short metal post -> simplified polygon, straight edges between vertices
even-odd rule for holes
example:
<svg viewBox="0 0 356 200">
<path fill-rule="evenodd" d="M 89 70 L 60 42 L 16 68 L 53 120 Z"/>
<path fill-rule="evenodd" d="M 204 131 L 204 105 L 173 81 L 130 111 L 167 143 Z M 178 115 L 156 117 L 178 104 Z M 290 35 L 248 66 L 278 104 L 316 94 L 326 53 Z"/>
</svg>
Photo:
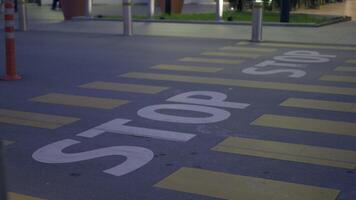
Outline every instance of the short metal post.
<svg viewBox="0 0 356 200">
<path fill-rule="evenodd" d="M 263 10 L 263 6 L 262 2 L 254 2 L 253 6 L 252 17 L 252 34 L 251 41 L 254 42 L 258 42 L 262 41 L 262 26 Z"/>
<path fill-rule="evenodd" d="M 18 12 L 19 20 L 19 29 L 22 31 L 27 31 L 28 29 L 28 25 L 27 8 L 26 0 L 19 0 L 19 8 Z"/>
<path fill-rule="evenodd" d="M 131 8 L 132 4 L 131 0 L 123 0 L 123 26 L 124 30 L 123 31 L 124 36 L 131 36 L 132 34 L 132 15 Z"/>
<path fill-rule="evenodd" d="M 0 199 L 3 200 L 7 200 L 7 193 L 6 184 L 5 171 L 4 162 L 3 145 L 3 141 L 0 140 Z"/>
<path fill-rule="evenodd" d="M 154 18 L 155 10 L 155 0 L 149 0 L 149 16 L 152 20 Z"/>
<path fill-rule="evenodd" d="M 218 21 L 222 21 L 223 13 L 223 0 L 216 0 L 216 20 Z"/>
<path fill-rule="evenodd" d="M 86 0 L 85 5 L 85 16 L 89 18 L 91 17 L 92 11 L 92 0 Z"/>
</svg>

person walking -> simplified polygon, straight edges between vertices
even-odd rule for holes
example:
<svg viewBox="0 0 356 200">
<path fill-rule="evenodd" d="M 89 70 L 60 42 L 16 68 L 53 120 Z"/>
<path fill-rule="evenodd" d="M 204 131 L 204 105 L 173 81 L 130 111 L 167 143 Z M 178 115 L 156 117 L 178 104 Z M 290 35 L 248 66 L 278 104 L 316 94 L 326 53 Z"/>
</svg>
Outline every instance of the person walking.
<svg viewBox="0 0 356 200">
<path fill-rule="evenodd" d="M 59 5 L 59 0 L 53 0 L 52 5 L 52 10 L 56 10 L 58 3 Z"/>
</svg>

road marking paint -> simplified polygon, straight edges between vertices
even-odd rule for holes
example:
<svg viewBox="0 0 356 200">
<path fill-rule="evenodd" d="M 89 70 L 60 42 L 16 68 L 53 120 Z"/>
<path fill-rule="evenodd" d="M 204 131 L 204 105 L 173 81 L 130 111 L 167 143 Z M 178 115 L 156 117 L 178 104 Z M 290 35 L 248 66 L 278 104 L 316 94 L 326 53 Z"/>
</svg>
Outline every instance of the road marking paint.
<svg viewBox="0 0 356 200">
<path fill-rule="evenodd" d="M 211 149 L 217 151 L 238 154 L 261 157 L 275 159 L 300 162 L 306 163 L 350 169 L 355 169 L 356 165 L 356 151 L 343 150 L 332 148 L 319 147 L 307 145 L 296 144 L 272 141 L 261 140 L 236 137 L 229 137 L 220 143 L 216 146 Z"/>
<path fill-rule="evenodd" d="M 242 41 L 235 44 L 240 45 L 245 45 L 252 44 L 250 42 Z"/>
<path fill-rule="evenodd" d="M 341 135 L 356 136 L 356 123 L 347 122 L 339 121 L 324 120 L 309 118 L 296 117 L 276 115 L 269 114 L 265 114 L 260 117 L 251 123 L 251 125 L 262 126 L 267 127 L 282 128 L 295 130 L 308 131 Z"/>
<path fill-rule="evenodd" d="M 25 112 L 5 109 L 0 109 L 0 123 L 4 123 L 18 125 L 35 127 L 40 128 L 55 129 L 68 124 L 75 122 L 79 120 L 79 118 L 69 117 L 54 115 L 45 114 L 29 112 Z"/>
<path fill-rule="evenodd" d="M 280 104 L 282 106 L 290 107 L 305 108 L 315 109 L 326 110 L 334 111 L 349 112 L 356 112 L 356 105 L 355 103 L 351 103 L 332 101 L 317 100 L 311 99 L 291 98 L 290 98 Z"/>
<path fill-rule="evenodd" d="M 146 137 L 164 140 L 173 141 L 185 142 L 190 140 L 191 139 L 197 135 L 195 134 L 178 132 L 172 131 L 153 129 L 137 127 L 126 125 L 124 125 L 132 120 L 129 120 L 117 118 L 117 119 L 112 120 L 96 127 L 92 129 L 90 129 L 79 134 L 78 135 L 78 136 L 89 137 L 94 137 L 104 132 L 108 132 L 126 135 L 138 136 L 142 137 Z"/>
<path fill-rule="evenodd" d="M 126 73 L 127 74 L 120 75 L 120 77 L 132 78 L 141 79 L 156 80 L 173 81 L 180 82 L 193 83 L 215 85 L 231 86 L 253 88 L 266 89 L 281 90 L 303 92 L 335 94 L 352 95 L 356 95 L 356 88 L 337 87 L 316 85 L 296 84 L 284 83 L 274 82 L 254 81 L 234 79 L 228 79 L 207 77 L 195 76 L 172 75 L 168 74 L 144 73 L 136 72 Z"/>
<path fill-rule="evenodd" d="M 356 83 L 356 77 L 352 76 L 347 76 L 331 75 L 323 75 L 323 76 L 319 78 L 319 80 L 328 81 L 341 82 Z"/>
<path fill-rule="evenodd" d="M 181 71 L 198 72 L 215 73 L 219 71 L 223 70 L 223 68 L 215 67 L 208 67 L 194 66 L 178 65 L 174 65 L 160 64 L 162 65 L 157 65 L 150 68 L 155 69 L 164 70 Z"/>
<path fill-rule="evenodd" d="M 8 196 L 9 200 L 45 200 L 43 199 L 42 199 L 35 197 L 24 195 L 16 193 L 10 192 L 9 191 Z"/>
<path fill-rule="evenodd" d="M 125 100 L 104 98 L 92 97 L 85 96 L 71 95 L 59 93 L 49 93 L 49 94 L 37 97 L 30 99 L 32 101 L 45 103 L 58 104 L 68 105 L 73 106 L 88 107 L 93 108 L 108 109 L 112 109 L 117 107 L 128 103 L 129 101 Z"/>
<path fill-rule="evenodd" d="M 207 170 L 183 167 L 178 170 L 154 186 L 157 187 L 177 191 L 207 196 L 222 199 L 234 200 L 249 199 L 262 199 L 285 200 L 285 199 L 292 200 L 335 200 L 340 191 L 335 189 L 312 186 L 285 182 L 259 178 L 225 173 Z"/>
<path fill-rule="evenodd" d="M 269 53 L 277 51 L 277 49 L 273 48 L 269 48 L 253 47 L 238 47 L 228 46 L 226 47 L 222 47 L 221 50 L 225 51 L 229 50 L 227 51 L 232 51 L 247 52 L 251 52 L 251 53 L 255 52 L 264 53 Z"/>
<path fill-rule="evenodd" d="M 98 81 L 89 83 L 86 84 L 78 86 L 82 88 L 94 89 L 107 90 L 125 92 L 141 93 L 148 94 L 155 94 L 163 91 L 164 90 L 168 89 L 168 87 L 153 86 L 134 84 L 119 83 L 113 82 L 107 82 Z"/>
<path fill-rule="evenodd" d="M 213 56 L 230 57 L 247 58 L 251 58 L 255 59 L 261 56 L 262 55 L 257 54 L 247 53 L 229 52 L 203 52 L 205 53 L 201 53 L 201 55 L 208 56 Z"/>
<path fill-rule="evenodd" d="M 356 59 L 350 59 L 345 62 L 351 64 L 356 64 Z"/>
<path fill-rule="evenodd" d="M 320 45 L 306 44 L 288 43 L 274 43 L 264 42 L 257 45 L 261 46 L 278 47 L 294 48 L 313 49 L 322 49 L 337 50 L 356 51 L 356 47 L 341 46 L 329 45 Z"/>
<path fill-rule="evenodd" d="M 15 141 L 5 140 L 0 140 L 3 144 L 5 146 L 11 145 L 15 143 Z"/>
<path fill-rule="evenodd" d="M 206 58 L 196 57 L 186 57 L 179 60 L 180 61 L 187 62 L 191 62 L 206 63 L 223 64 L 230 64 L 234 65 L 235 64 L 239 64 L 243 62 L 243 60 L 219 59 Z"/>
<path fill-rule="evenodd" d="M 334 71 L 339 71 L 352 72 L 356 72 L 356 67 L 342 66 L 340 66 L 336 68 L 335 67 Z"/>
</svg>

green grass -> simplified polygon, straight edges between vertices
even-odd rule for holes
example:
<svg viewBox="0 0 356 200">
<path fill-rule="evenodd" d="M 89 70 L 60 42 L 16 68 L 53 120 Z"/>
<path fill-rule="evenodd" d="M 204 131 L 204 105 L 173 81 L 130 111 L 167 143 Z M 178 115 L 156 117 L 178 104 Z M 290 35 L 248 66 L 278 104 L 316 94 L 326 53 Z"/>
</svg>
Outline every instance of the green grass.
<svg viewBox="0 0 356 200">
<path fill-rule="evenodd" d="M 175 20 L 190 21 L 188 20 L 197 21 L 215 21 L 216 19 L 215 13 L 193 13 L 189 14 L 181 14 L 163 15 L 155 16 L 156 20 L 164 18 L 164 20 Z M 303 14 L 290 14 L 290 23 L 321 23 L 326 21 L 330 18 L 326 17 L 313 15 Z M 251 12 L 244 11 L 244 12 L 229 11 L 225 11 L 223 15 L 223 19 L 228 22 L 228 18 L 232 18 L 233 21 L 238 22 L 247 22 L 251 21 Z M 264 12 L 263 19 L 264 22 L 279 22 L 280 16 L 278 12 Z M 121 19 L 121 17 L 115 16 L 104 16 L 103 19 Z M 147 19 L 147 16 L 133 16 L 134 19 Z"/>
</svg>

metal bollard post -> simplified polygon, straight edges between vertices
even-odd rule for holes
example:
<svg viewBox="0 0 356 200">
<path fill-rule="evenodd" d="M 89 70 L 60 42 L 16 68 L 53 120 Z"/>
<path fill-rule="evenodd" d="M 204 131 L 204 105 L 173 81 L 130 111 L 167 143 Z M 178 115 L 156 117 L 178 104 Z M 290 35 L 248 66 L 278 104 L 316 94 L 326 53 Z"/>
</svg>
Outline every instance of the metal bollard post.
<svg viewBox="0 0 356 200">
<path fill-rule="evenodd" d="M 149 16 L 152 20 L 154 18 L 155 10 L 155 0 L 149 0 Z"/>
<path fill-rule="evenodd" d="M 19 3 L 20 3 L 18 12 L 19 20 L 19 29 L 22 31 L 27 31 L 28 28 L 27 23 L 28 25 L 27 9 L 26 0 L 20 0 Z"/>
<path fill-rule="evenodd" d="M 15 15 L 14 8 L 14 4 L 13 0 L 5 0 L 5 17 L 4 15 L 5 23 L 5 41 L 6 61 L 6 75 L 1 79 L 6 80 L 20 80 L 21 78 L 16 72 L 16 62 L 15 41 L 15 32 L 14 21 Z"/>
<path fill-rule="evenodd" d="M 89 18 L 91 17 L 92 11 L 92 0 L 86 0 L 85 5 L 85 16 Z"/>
<path fill-rule="evenodd" d="M 124 28 L 123 32 L 124 36 L 131 36 L 133 34 L 132 31 L 132 15 L 131 8 L 132 4 L 131 0 L 123 0 L 123 28 Z"/>
<path fill-rule="evenodd" d="M 216 0 L 216 20 L 218 21 L 222 21 L 223 13 L 223 0 Z"/>
<path fill-rule="evenodd" d="M 5 172 L 3 150 L 3 143 L 0 139 L 0 199 L 3 200 L 7 200 L 7 196 L 6 183 Z"/>
<path fill-rule="evenodd" d="M 257 2 L 257 1 L 253 3 L 252 20 L 252 32 L 251 41 L 254 42 L 258 42 L 262 41 L 262 27 L 263 9 L 263 3 L 261 2 Z"/>
</svg>

